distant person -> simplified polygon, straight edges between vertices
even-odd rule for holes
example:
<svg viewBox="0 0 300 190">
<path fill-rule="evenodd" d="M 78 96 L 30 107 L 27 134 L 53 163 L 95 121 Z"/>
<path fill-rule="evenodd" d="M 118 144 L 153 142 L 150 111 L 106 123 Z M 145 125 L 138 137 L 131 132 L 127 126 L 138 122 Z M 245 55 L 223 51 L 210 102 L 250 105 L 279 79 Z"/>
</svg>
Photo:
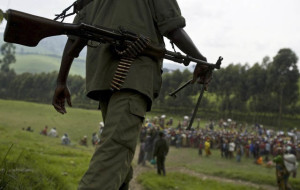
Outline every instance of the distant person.
<svg viewBox="0 0 300 190">
<path fill-rule="evenodd" d="M 141 163 L 144 167 L 146 163 L 144 162 L 146 161 L 145 158 L 145 152 L 146 154 L 145 149 L 146 144 L 144 138 L 142 138 L 141 141 L 140 146 L 140 150 L 138 158 L 138 162 L 139 166 Z"/>
<path fill-rule="evenodd" d="M 262 156 L 259 156 L 256 160 L 256 162 L 255 163 L 259 165 L 262 165 L 263 164 L 263 160 Z"/>
<path fill-rule="evenodd" d="M 26 131 L 31 132 L 35 131 L 30 127 L 32 126 L 28 126 L 26 130 Z"/>
<path fill-rule="evenodd" d="M 291 175 L 292 173 L 294 178 L 295 178 L 297 174 L 297 169 L 298 165 L 296 156 L 290 152 L 292 151 L 288 149 L 286 154 L 284 154 L 284 163 L 287 170 Z"/>
<path fill-rule="evenodd" d="M 88 146 L 87 143 L 87 136 L 84 136 L 80 141 L 80 145 L 84 146 Z"/>
<path fill-rule="evenodd" d="M 182 125 L 180 121 L 179 121 L 176 129 L 180 130 L 182 127 Z"/>
<path fill-rule="evenodd" d="M 145 142 L 147 135 L 147 127 L 145 126 L 143 127 L 142 128 L 140 132 L 140 142 Z"/>
<path fill-rule="evenodd" d="M 211 147 L 210 139 L 208 138 L 207 137 L 205 144 L 205 152 L 207 157 L 211 155 L 210 147 Z"/>
<path fill-rule="evenodd" d="M 236 159 L 238 163 L 239 161 L 240 163 L 241 159 L 243 152 L 243 146 L 242 145 L 238 145 L 236 151 Z"/>
<path fill-rule="evenodd" d="M 56 127 L 52 128 L 48 134 L 48 136 L 53 137 L 58 137 L 58 134 L 56 128 L 54 128 Z"/>
<path fill-rule="evenodd" d="M 229 150 L 228 148 L 229 153 L 229 157 L 230 159 L 234 157 L 234 153 L 235 147 L 236 146 L 234 142 L 231 140 L 229 144 Z"/>
<path fill-rule="evenodd" d="M 265 161 L 268 162 L 269 160 L 269 155 L 271 151 L 271 145 L 269 141 L 266 141 L 265 148 Z"/>
<path fill-rule="evenodd" d="M 99 142 L 99 138 L 96 132 L 95 131 L 92 135 L 92 145 L 94 146 L 98 144 Z"/>
<path fill-rule="evenodd" d="M 102 131 L 103 133 L 104 126 L 104 122 L 100 122 L 99 125 L 98 139 L 99 137 L 98 142 L 99 143 L 100 143 L 101 137 Z"/>
<path fill-rule="evenodd" d="M 290 190 L 291 188 L 289 184 L 288 185 L 288 180 L 290 176 L 291 173 L 293 173 L 293 177 L 296 177 L 297 165 L 296 158 L 293 154 L 287 153 L 288 154 L 283 154 L 283 150 L 281 149 L 278 150 L 278 154 L 273 160 L 275 164 L 276 162 L 276 177 L 279 190 Z"/>
<path fill-rule="evenodd" d="M 39 133 L 42 135 L 48 136 L 47 135 L 48 126 L 46 125 L 44 129 Z"/>
<path fill-rule="evenodd" d="M 167 126 L 170 126 L 168 127 L 173 126 L 173 118 L 170 118 L 168 122 L 167 121 Z"/>
<path fill-rule="evenodd" d="M 198 148 L 198 152 L 199 156 L 202 156 L 202 152 L 204 145 L 203 146 L 203 142 L 204 141 L 200 140 Z"/>
<path fill-rule="evenodd" d="M 159 132 L 159 137 L 155 143 L 154 148 L 154 152 L 153 157 L 156 157 L 157 168 L 157 172 L 160 176 L 161 174 L 161 172 L 164 176 L 166 175 L 165 166 L 165 160 L 169 150 L 169 147 L 167 142 L 164 138 L 164 134 L 163 132 Z"/>
<path fill-rule="evenodd" d="M 165 126 L 165 121 L 166 115 L 162 115 L 159 120 L 159 125 L 163 130 Z"/>
<path fill-rule="evenodd" d="M 66 132 L 62 137 L 61 139 L 62 145 L 70 145 L 70 141 L 71 142 Z"/>
</svg>

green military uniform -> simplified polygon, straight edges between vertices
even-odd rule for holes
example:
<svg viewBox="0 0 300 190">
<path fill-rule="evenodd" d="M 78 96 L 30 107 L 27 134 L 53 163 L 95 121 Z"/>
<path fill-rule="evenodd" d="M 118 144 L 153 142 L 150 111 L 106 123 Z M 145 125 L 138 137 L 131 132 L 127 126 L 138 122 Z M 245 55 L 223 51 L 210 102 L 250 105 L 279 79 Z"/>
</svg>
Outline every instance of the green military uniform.
<svg viewBox="0 0 300 190">
<path fill-rule="evenodd" d="M 164 46 L 163 38 L 162 36 L 175 29 L 180 28 L 185 26 L 185 21 L 181 14 L 176 0 L 95 0 L 83 9 L 76 19 L 76 22 L 82 22 L 96 26 L 102 26 L 118 30 L 117 29 L 121 26 L 130 31 L 149 37 L 152 43 L 159 46 Z M 110 89 L 110 82 L 112 79 L 119 60 L 111 52 L 109 45 L 102 45 L 96 48 L 88 48 L 87 56 L 86 77 L 87 93 L 88 97 L 98 100 L 100 91 Z M 134 61 L 131 67 L 128 75 L 123 86 L 124 90 L 126 88 L 137 90 L 147 96 L 150 100 L 150 102 L 158 95 L 161 84 L 161 76 L 162 60 L 157 61 L 149 57 L 141 56 Z"/>
<path fill-rule="evenodd" d="M 132 174 L 131 163 L 135 150 L 138 134 L 144 118 L 145 112 L 150 110 L 153 99 L 158 95 L 161 85 L 161 76 L 162 60 L 157 60 L 144 56 L 137 57 L 132 64 L 121 91 L 112 93 L 110 90 L 110 84 L 119 61 L 112 51 L 108 44 L 102 44 L 96 48 L 88 47 L 86 62 L 86 80 L 87 96 L 95 100 L 99 100 L 105 124 L 100 143 L 93 156 L 88 170 L 83 177 L 79 186 L 79 190 L 112 190 L 119 189 L 123 183 L 128 184 Z M 82 22 L 96 26 L 101 26 L 116 29 L 120 26 L 130 31 L 149 37 L 152 44 L 164 46 L 163 37 L 171 31 L 185 26 L 185 21 L 182 16 L 176 0 L 94 0 L 79 13 L 75 19 L 75 23 Z"/>
</svg>

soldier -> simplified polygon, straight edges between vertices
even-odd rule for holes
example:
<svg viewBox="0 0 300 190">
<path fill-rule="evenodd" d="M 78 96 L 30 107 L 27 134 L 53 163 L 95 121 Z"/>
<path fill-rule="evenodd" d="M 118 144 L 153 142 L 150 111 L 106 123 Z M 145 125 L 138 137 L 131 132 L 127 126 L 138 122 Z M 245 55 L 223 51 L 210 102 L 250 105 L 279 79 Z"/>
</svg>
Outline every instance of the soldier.
<svg viewBox="0 0 300 190">
<path fill-rule="evenodd" d="M 101 140 L 91 160 L 90 165 L 80 182 L 78 190 L 96 190 L 100 189 L 105 190 L 128 189 L 129 182 L 132 177 L 132 169 L 131 164 L 134 154 L 136 146 L 138 134 L 143 122 L 146 111 L 150 111 L 152 102 L 158 95 L 161 85 L 161 79 L 162 59 L 157 60 L 151 57 L 143 56 L 139 56 L 132 61 L 130 70 L 123 82 L 121 90 L 111 91 L 110 84 L 120 61 L 119 57 L 116 56 L 109 44 L 102 44 L 95 46 L 94 42 L 89 42 L 86 60 L 86 86 L 87 96 L 92 99 L 99 101 L 103 119 L 105 126 L 100 138 Z M 185 24 L 185 19 L 181 16 L 181 12 L 176 0 L 97 0 L 90 3 L 82 9 L 76 17 L 73 23 L 85 23 L 96 26 L 103 26 L 108 28 L 112 28 L 117 30 L 120 25 L 127 30 L 149 37 L 152 43 L 156 45 L 164 46 L 163 35 L 172 40 L 183 52 L 193 57 L 206 61 L 206 59 L 198 50 L 190 38 L 184 30 Z M 80 40 L 70 35 L 65 47 L 57 80 L 57 86 L 53 98 L 53 106 L 60 114 L 66 114 L 65 101 L 71 106 L 70 93 L 67 84 L 68 73 L 74 58 L 77 56 L 69 53 L 73 49 L 81 50 L 86 44 L 85 40 Z M 207 84 L 211 77 L 207 77 L 207 80 L 203 80 L 206 73 L 206 67 L 199 64 L 195 68 L 192 84 L 200 78 L 200 82 Z M 126 63 L 129 60 L 122 60 Z"/>
<path fill-rule="evenodd" d="M 155 142 L 154 151 L 153 157 L 155 158 L 156 156 L 157 172 L 160 176 L 161 175 L 161 171 L 165 177 L 166 174 L 165 167 L 165 160 L 167 153 L 168 155 L 169 147 L 166 140 L 164 138 L 164 134 L 163 132 L 159 132 L 159 137 L 157 141 Z"/>
</svg>

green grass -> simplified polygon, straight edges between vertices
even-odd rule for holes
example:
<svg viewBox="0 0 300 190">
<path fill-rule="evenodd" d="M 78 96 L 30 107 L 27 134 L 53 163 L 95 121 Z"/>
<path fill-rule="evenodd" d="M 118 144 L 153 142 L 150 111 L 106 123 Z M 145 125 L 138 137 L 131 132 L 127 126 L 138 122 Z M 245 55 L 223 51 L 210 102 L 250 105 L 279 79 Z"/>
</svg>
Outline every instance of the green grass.
<svg viewBox="0 0 300 190">
<path fill-rule="evenodd" d="M 81 177 L 87 169 L 90 159 L 94 150 L 90 143 L 90 138 L 92 133 L 98 131 L 98 123 L 102 120 L 100 111 L 96 110 L 87 110 L 71 108 L 67 108 L 68 113 L 65 115 L 61 115 L 54 110 L 51 105 L 40 104 L 17 101 L 0 100 L 0 169 L 6 168 L 8 171 L 14 169 L 29 169 L 29 172 L 23 172 L 7 173 L 2 181 L 7 182 L 10 186 L 7 190 L 14 189 L 55 189 L 70 190 L 75 189 Z M 240 179 L 258 184 L 263 184 L 276 185 L 275 172 L 275 168 L 267 168 L 253 164 L 253 160 L 243 158 L 241 163 L 236 163 L 235 160 L 229 160 L 221 159 L 219 151 L 213 150 L 212 156 L 208 158 L 198 156 L 197 149 L 191 149 L 187 148 L 177 149 L 172 147 L 166 161 L 166 167 L 171 168 L 183 167 L 195 172 L 227 178 Z M 195 189 L 203 187 L 208 187 L 212 189 L 221 189 L 226 186 L 225 190 L 230 189 L 245 189 L 231 184 L 220 184 L 215 181 L 211 181 L 207 180 L 203 181 L 197 178 L 178 173 L 169 172 L 166 178 L 161 178 L 155 174 L 154 168 L 152 172 L 144 174 L 138 178 L 144 186 L 149 189 L 184 189 L 184 185 L 191 189 Z M 60 136 L 64 133 L 68 133 L 71 139 L 71 146 L 62 146 L 60 143 L 60 138 L 53 138 L 39 135 L 39 132 L 43 129 L 46 124 L 50 127 L 56 127 Z M 88 139 L 89 147 L 83 147 L 78 145 L 79 139 L 88 134 Z M 300 189 L 300 183 L 299 179 L 290 178 L 290 182 L 294 189 Z M 23 131 L 23 129 L 30 125 L 34 130 L 34 132 Z M 150 118 L 159 114 L 151 113 L 146 116 Z M 12 144 L 13 146 L 5 160 L 4 158 Z M 165 185 L 162 185 L 162 179 L 168 179 Z M 2 178 L 5 170 L 1 170 L 0 180 Z M 182 118 L 174 116 L 175 122 Z M 172 115 L 166 114 L 168 118 Z M 300 173 L 300 167 L 297 172 Z"/>
<path fill-rule="evenodd" d="M 172 167 L 184 167 L 196 172 L 203 173 L 209 175 L 241 180 L 248 181 L 258 184 L 263 184 L 276 185 L 275 168 L 269 168 L 262 166 L 254 164 L 254 160 L 250 158 L 244 158 L 243 156 L 241 163 L 237 163 L 235 159 L 230 160 L 222 159 L 221 158 L 219 150 L 213 150 L 211 157 L 200 157 L 196 149 L 185 149 L 187 148 L 178 149 L 172 148 L 167 159 L 167 166 Z M 300 189 L 300 183 L 299 179 L 290 177 L 290 184 L 296 189 Z M 300 172 L 300 168 L 298 168 L 298 173 Z"/>
<path fill-rule="evenodd" d="M 175 172 L 168 173 L 167 176 L 160 176 L 154 173 L 155 172 L 150 172 L 148 173 L 144 173 L 138 177 L 138 181 L 144 186 L 146 190 L 154 190 L 152 189 L 161 190 L 204 190 L 202 189 L 209 190 L 241 190 L 239 189 L 247 190 L 251 190 L 256 189 L 256 188 L 244 186 L 242 185 L 235 185 L 227 183 L 224 183 L 213 180 L 203 180 L 193 176 L 188 175 Z"/>
<path fill-rule="evenodd" d="M 59 114 L 51 105 L 32 103 L 25 102 L 19 101 L 14 101 L 0 100 L 0 125 L 6 128 L 10 128 L 16 130 L 20 130 L 29 126 L 33 129 L 35 133 L 39 133 L 47 124 L 49 129 L 55 126 L 60 136 L 64 133 L 68 133 L 68 134 L 73 142 L 76 142 L 86 134 L 89 138 L 93 132 L 97 132 L 99 128 L 99 122 L 102 121 L 101 112 L 97 110 L 90 110 L 76 109 L 67 107 L 67 114 L 63 115 Z"/>
<path fill-rule="evenodd" d="M 33 73 L 39 73 L 43 72 L 48 73 L 54 71 L 58 71 L 60 65 L 61 57 L 57 56 L 57 57 L 45 55 L 33 54 L 27 54 L 21 55 L 23 54 L 17 54 L 16 57 L 17 62 L 16 63 L 11 65 L 11 66 L 18 74 L 26 72 Z M 83 59 L 75 59 L 74 63 L 72 65 L 70 72 L 70 74 L 76 75 L 80 75 L 85 78 L 85 63 Z"/>
<path fill-rule="evenodd" d="M 89 160 L 93 151 L 92 147 L 87 148 L 78 146 L 76 145 L 67 147 L 60 144 L 60 140 L 53 138 L 43 136 L 38 134 L 20 130 L 12 130 L 0 125 L 1 138 L 0 143 L 0 160 L 4 160 L 2 163 L 0 168 L 6 168 L 7 172 L 5 176 L 0 171 L 3 180 L 1 181 L 6 183 L 6 190 L 14 189 L 21 190 L 33 189 L 54 190 L 52 189 L 63 190 L 76 189 L 78 182 L 88 166 Z M 13 145 L 6 159 L 4 159 L 6 153 L 11 145 Z M 21 172 L 25 170 L 27 172 Z"/>
</svg>

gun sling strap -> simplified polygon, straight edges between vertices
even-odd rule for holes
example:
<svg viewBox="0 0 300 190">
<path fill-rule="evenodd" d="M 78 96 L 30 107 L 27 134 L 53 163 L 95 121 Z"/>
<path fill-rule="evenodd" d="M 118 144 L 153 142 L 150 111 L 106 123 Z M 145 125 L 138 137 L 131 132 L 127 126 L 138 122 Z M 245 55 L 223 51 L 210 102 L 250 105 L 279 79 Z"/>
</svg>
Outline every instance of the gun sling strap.
<svg viewBox="0 0 300 190">
<path fill-rule="evenodd" d="M 62 11 L 62 13 L 54 15 L 56 16 L 54 20 L 62 19 L 61 22 L 63 22 L 66 17 L 76 14 L 86 6 L 94 0 L 78 0 L 76 1 L 71 5 Z M 68 14 L 67 15 L 67 11 L 69 11 L 73 6 L 73 12 Z"/>
</svg>

